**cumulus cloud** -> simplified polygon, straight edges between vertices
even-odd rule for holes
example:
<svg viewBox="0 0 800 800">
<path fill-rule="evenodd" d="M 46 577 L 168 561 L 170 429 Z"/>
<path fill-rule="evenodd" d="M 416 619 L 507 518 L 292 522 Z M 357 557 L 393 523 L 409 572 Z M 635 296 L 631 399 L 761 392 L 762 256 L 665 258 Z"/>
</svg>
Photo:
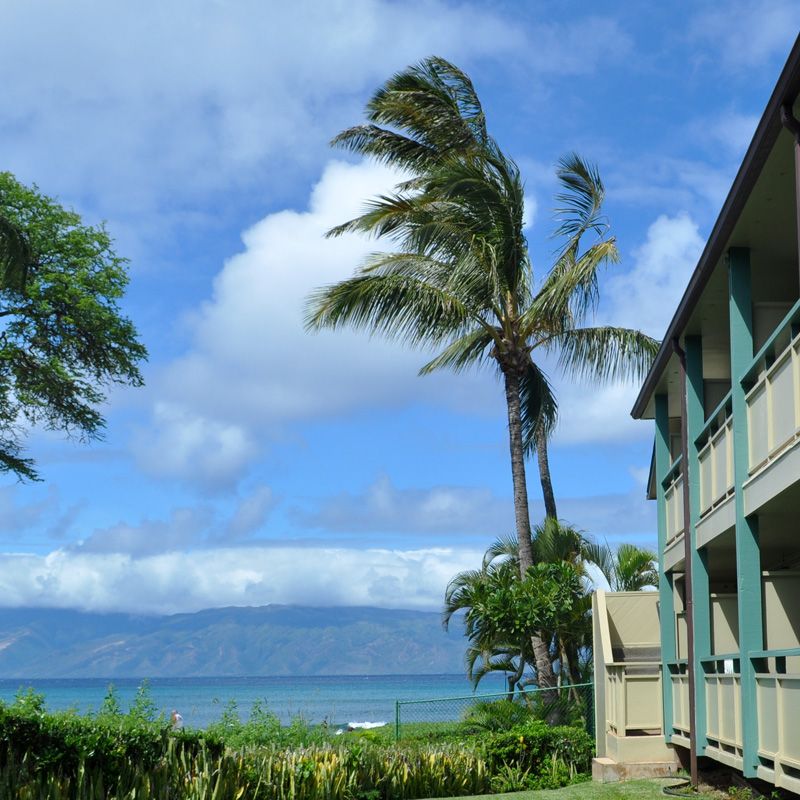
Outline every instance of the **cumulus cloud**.
<svg viewBox="0 0 800 800">
<path fill-rule="evenodd" d="M 14 554 L 0 555 L 0 594 L 6 607 L 28 606 L 160 614 L 196 611 L 208 607 L 286 603 L 309 605 L 368 605 L 381 607 L 435 610 L 440 608 L 446 584 L 455 573 L 479 564 L 482 553 L 474 550 L 449 548 L 408 550 L 276 547 L 253 548 L 221 548 L 183 553 L 167 553 L 135 559 L 123 554 L 77 552 L 59 549 L 46 555 Z"/>
<path fill-rule="evenodd" d="M 235 422 L 215 420 L 201 415 L 190 408 L 163 402 L 155 402 L 151 426 L 138 431 L 132 443 L 133 451 L 142 467 L 152 474 L 161 477 L 187 478 L 205 486 L 223 488 L 229 486 L 233 479 L 258 453 L 247 431 Z"/>
<path fill-rule="evenodd" d="M 478 4 L 420 0 L 399 4 L 383 0 L 320 3 L 309 0 L 280 4 L 255 2 L 193 4 L 180 0 L 138 6 L 84 0 L 66 5 L 56 0 L 35 0 L 20 4 L 2 4 L 0 29 L 15 33 L 5 37 L 0 57 L 0 72 L 16 75 L 5 91 L 0 136 L 7 166 L 75 198 L 102 196 L 105 214 L 166 208 L 172 216 L 191 222 L 192 209 L 164 202 L 200 196 L 211 197 L 222 188 L 256 187 L 267 179 L 267 167 L 278 170 L 288 163 L 314 162 L 334 131 L 353 121 L 367 91 L 394 71 L 435 51 L 457 60 L 525 51 L 523 30 Z"/>
<path fill-rule="evenodd" d="M 95 533 L 83 543 L 41 555 L 22 553 L 0 554 L 0 596 L 5 607 L 29 606 L 162 614 L 194 611 L 209 607 L 287 603 L 314 605 L 365 605 L 438 610 L 447 582 L 459 571 L 476 568 L 483 556 L 483 547 L 451 546 L 398 549 L 287 544 L 269 545 L 253 541 L 249 546 L 233 546 L 214 541 L 212 532 L 257 525 L 271 499 L 262 486 L 240 503 L 241 516 L 235 514 L 226 525 L 205 508 L 177 509 L 168 520 L 116 526 Z M 634 540 L 652 547 L 654 534 L 654 504 L 645 502 L 640 486 L 635 493 L 560 499 L 560 515 L 598 538 Z M 461 513 L 452 500 L 464 495 L 437 490 L 411 495 L 388 488 L 389 507 L 393 507 L 398 497 L 426 508 L 434 515 L 451 510 Z M 533 519 L 542 513 L 540 503 L 532 504 Z M 353 527 L 366 520 L 354 512 Z M 332 519 L 333 527 L 344 525 L 343 517 Z M 416 517 L 412 507 L 408 516 L 412 525 Z"/>
<path fill-rule="evenodd" d="M 293 517 L 299 524 L 333 533 L 356 533 L 379 534 L 391 533 L 436 535 L 445 537 L 473 534 L 482 536 L 487 543 L 496 537 L 514 530 L 513 503 L 511 495 L 501 496 L 483 488 L 438 486 L 422 489 L 398 489 L 387 477 L 381 476 L 362 493 L 343 493 L 320 501 L 310 509 L 293 511 Z M 589 533 L 612 539 L 619 536 L 632 536 L 647 540 L 655 534 L 655 505 L 647 502 L 642 485 L 637 485 L 634 491 L 582 497 L 558 496 L 559 516 Z M 530 515 L 534 522 L 544 518 L 544 508 L 534 474 L 530 474 Z"/>
<path fill-rule="evenodd" d="M 604 296 L 608 303 L 608 315 L 614 324 L 640 328 L 657 339 L 663 336 L 700 256 L 705 243 L 699 232 L 697 225 L 687 213 L 680 213 L 674 216 L 661 215 L 649 226 L 644 243 L 633 252 L 633 266 L 629 271 L 610 276 L 604 289 Z"/>
<path fill-rule="evenodd" d="M 154 474 L 195 480 L 207 486 L 229 486 L 288 423 L 322 418 L 366 408 L 399 406 L 414 400 L 462 411 L 497 412 L 497 387 L 489 373 L 418 377 L 417 372 L 427 355 L 348 329 L 311 335 L 303 328 L 304 306 L 311 290 L 349 276 L 375 244 L 353 236 L 326 241 L 324 234 L 333 225 L 358 214 L 365 199 L 385 191 L 397 181 L 397 173 L 370 163 L 349 164 L 331 161 L 311 193 L 307 211 L 283 211 L 269 215 L 243 234 L 244 251 L 228 260 L 214 282 L 213 296 L 194 313 L 189 323 L 194 337 L 188 353 L 169 364 L 156 384 L 152 425 L 137 436 L 133 446 L 141 465 Z M 703 245 L 696 223 L 684 212 L 673 217 L 661 216 L 651 225 L 629 271 L 609 277 L 604 286 L 604 322 L 640 328 L 661 338 Z M 636 390 L 630 385 L 597 389 L 561 379 L 554 372 L 562 410 L 558 442 L 597 442 L 644 433 L 627 418 Z"/>
<path fill-rule="evenodd" d="M 374 163 L 353 164 L 331 161 L 311 193 L 307 211 L 285 210 L 269 215 L 243 234 L 244 251 L 228 260 L 214 282 L 212 297 L 191 316 L 192 343 L 187 353 L 168 365 L 154 383 L 155 402 L 152 425 L 137 436 L 133 447 L 142 466 L 157 475 L 181 477 L 219 486 L 230 484 L 257 453 L 259 444 L 280 432 L 286 423 L 318 418 L 374 406 L 397 406 L 417 399 L 464 410 L 496 408 L 497 392 L 490 375 L 435 375 L 419 379 L 417 372 L 428 356 L 350 329 L 310 334 L 304 328 L 304 307 L 309 294 L 316 288 L 349 277 L 369 252 L 377 245 L 354 235 L 328 241 L 323 237 L 329 228 L 360 213 L 366 199 L 392 188 L 399 175 Z"/>
<path fill-rule="evenodd" d="M 711 7 L 698 12 L 689 22 L 690 39 L 706 42 L 716 50 L 727 67 L 737 70 L 743 70 L 760 65 L 775 55 L 784 55 L 788 53 L 800 24 L 800 8 L 794 0 L 735 0 L 722 6 L 715 3 Z"/>
<path fill-rule="evenodd" d="M 696 224 L 688 214 L 681 213 L 674 216 L 661 215 L 649 226 L 645 240 L 633 253 L 633 266 L 626 272 L 618 272 L 609 276 L 603 284 L 603 311 L 598 323 L 637 328 L 657 339 L 662 339 L 705 244 Z M 570 381 L 559 384 L 560 421 L 555 440 L 561 443 L 583 443 L 615 441 L 652 435 L 649 427 L 631 419 L 629 413 L 640 388 L 636 383 L 618 383 L 601 387 Z"/>
<path fill-rule="evenodd" d="M 513 507 L 510 497 L 499 497 L 486 488 L 436 486 L 423 489 L 397 489 L 387 476 L 381 476 L 363 493 L 345 492 L 322 501 L 317 508 L 310 511 L 295 510 L 294 515 L 300 524 L 333 532 L 406 533 L 481 534 L 489 538 L 513 527 Z"/>
<path fill-rule="evenodd" d="M 224 517 L 208 505 L 175 508 L 166 519 L 145 519 L 137 523 L 122 522 L 93 531 L 90 535 L 65 548 L 74 553 L 119 554 L 134 558 L 141 558 L 158 554 L 198 548 L 210 548 L 244 541 L 261 532 L 275 503 L 272 491 L 268 486 L 258 485 L 246 494 L 235 498 L 230 514 Z"/>
</svg>

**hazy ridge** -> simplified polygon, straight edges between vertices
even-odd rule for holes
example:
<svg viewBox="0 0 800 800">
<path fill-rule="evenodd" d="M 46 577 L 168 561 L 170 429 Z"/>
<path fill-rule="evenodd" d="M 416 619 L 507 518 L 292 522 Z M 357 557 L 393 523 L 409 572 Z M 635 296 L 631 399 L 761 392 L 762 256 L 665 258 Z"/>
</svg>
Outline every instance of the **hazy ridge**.
<svg viewBox="0 0 800 800">
<path fill-rule="evenodd" d="M 439 613 L 359 607 L 320 608 L 272 605 L 257 607 L 229 607 L 158 617 L 48 609 L 0 609 L 0 677 L 54 678 L 101 677 L 145 677 L 428 674 L 462 673 L 465 641 L 457 624 L 449 634 L 443 631 Z"/>
</svg>

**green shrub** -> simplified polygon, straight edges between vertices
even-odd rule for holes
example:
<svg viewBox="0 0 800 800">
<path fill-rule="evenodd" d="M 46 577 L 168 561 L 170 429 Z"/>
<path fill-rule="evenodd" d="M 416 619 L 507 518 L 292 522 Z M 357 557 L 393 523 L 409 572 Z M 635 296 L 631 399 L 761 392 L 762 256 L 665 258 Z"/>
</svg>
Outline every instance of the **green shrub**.
<svg viewBox="0 0 800 800">
<path fill-rule="evenodd" d="M 528 707 L 517 701 L 503 699 L 495 701 L 477 703 L 470 707 L 464 717 L 464 723 L 468 730 L 497 731 L 503 731 L 528 722 L 532 719 L 532 714 Z"/>
<path fill-rule="evenodd" d="M 112 689 L 98 714 L 82 717 L 73 712 L 46 714 L 42 697 L 30 693 L 20 696 L 14 705 L 0 705 L 0 796 L 25 800 L 131 800 L 144 797 L 156 800 L 409 800 L 427 797 L 448 797 L 524 789 L 553 788 L 576 781 L 588 770 L 593 743 L 581 729 L 549 726 L 541 721 L 530 721 L 513 729 L 468 737 L 462 732 L 445 744 L 426 741 L 389 743 L 374 731 L 332 738 L 321 728 L 311 728 L 300 720 L 284 728 L 265 706 L 257 704 L 246 723 L 240 720 L 235 704 L 228 707 L 219 722 L 208 731 L 173 731 L 162 717 L 156 717 L 144 687 L 131 712 L 123 714 Z"/>
<path fill-rule="evenodd" d="M 584 779 L 589 773 L 594 752 L 594 741 L 582 728 L 567 726 L 551 726 L 539 719 L 506 731 L 493 733 L 483 741 L 483 751 L 490 772 L 496 776 L 508 775 L 507 768 L 518 769 L 517 777 L 525 774 L 526 789 L 558 788 Z"/>
</svg>

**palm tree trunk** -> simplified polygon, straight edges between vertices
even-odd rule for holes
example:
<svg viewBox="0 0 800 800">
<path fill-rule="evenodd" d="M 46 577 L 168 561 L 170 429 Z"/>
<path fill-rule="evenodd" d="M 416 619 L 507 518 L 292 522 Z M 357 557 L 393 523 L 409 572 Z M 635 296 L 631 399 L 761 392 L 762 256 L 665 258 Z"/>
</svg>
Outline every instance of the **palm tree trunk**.
<svg viewBox="0 0 800 800">
<path fill-rule="evenodd" d="M 539 473 L 543 496 L 546 516 L 554 519 L 558 519 L 556 504 L 552 483 L 550 471 L 547 444 L 547 438 L 543 433 L 539 432 L 536 436 L 536 448 Z"/>
<path fill-rule="evenodd" d="M 528 499 L 525 470 L 520 405 L 519 378 L 513 369 L 504 371 L 506 399 L 507 403 L 509 439 L 513 484 L 515 519 L 519 550 L 519 562 L 521 577 L 525 577 L 528 569 L 533 563 Z M 535 633 L 531 637 L 538 687 L 543 688 L 555 687 L 556 682 L 547 644 Z"/>
</svg>

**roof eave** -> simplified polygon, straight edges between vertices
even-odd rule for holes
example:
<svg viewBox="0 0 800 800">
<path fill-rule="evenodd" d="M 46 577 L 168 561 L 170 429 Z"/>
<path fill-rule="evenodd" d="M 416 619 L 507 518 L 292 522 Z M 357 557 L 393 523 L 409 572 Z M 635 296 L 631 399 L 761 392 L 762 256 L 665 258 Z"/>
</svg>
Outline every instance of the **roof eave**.
<svg viewBox="0 0 800 800">
<path fill-rule="evenodd" d="M 631 411 L 632 418 L 639 419 L 643 417 L 650 399 L 672 354 L 671 341 L 682 333 L 704 288 L 723 252 L 746 201 L 781 130 L 781 106 L 785 103 L 793 103 L 800 92 L 800 34 L 794 44 L 740 167 L 685 292 L 669 325 L 663 341 Z"/>
</svg>

